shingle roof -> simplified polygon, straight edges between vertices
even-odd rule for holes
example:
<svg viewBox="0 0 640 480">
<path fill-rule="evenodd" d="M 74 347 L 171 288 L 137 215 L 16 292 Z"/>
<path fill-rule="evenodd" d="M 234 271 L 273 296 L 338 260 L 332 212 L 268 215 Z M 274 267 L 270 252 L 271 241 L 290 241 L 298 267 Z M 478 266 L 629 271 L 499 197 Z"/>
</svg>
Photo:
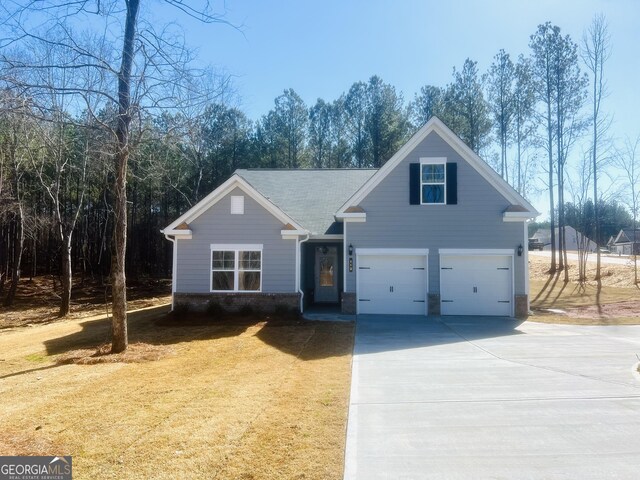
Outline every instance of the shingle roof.
<svg viewBox="0 0 640 480">
<path fill-rule="evenodd" d="M 614 241 L 614 244 L 629 243 L 640 243 L 640 229 L 632 230 L 634 229 L 621 229 Z"/>
<path fill-rule="evenodd" d="M 371 169 L 240 169 L 235 172 L 294 220 L 314 234 L 329 234 L 342 233 L 342 225 L 334 221 L 334 214 L 377 170 Z"/>
</svg>

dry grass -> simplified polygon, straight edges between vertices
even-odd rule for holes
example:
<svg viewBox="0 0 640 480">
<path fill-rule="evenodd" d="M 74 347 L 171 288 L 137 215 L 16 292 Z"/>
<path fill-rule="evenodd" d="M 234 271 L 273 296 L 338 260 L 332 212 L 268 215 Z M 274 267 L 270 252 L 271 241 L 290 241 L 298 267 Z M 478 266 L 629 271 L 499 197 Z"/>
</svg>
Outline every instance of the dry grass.
<svg viewBox="0 0 640 480">
<path fill-rule="evenodd" d="M 601 266 L 601 282 L 603 286 L 612 287 L 629 288 L 634 286 L 634 270 L 633 263 L 630 259 L 627 264 L 622 265 L 618 264 L 609 264 L 603 263 Z M 549 277 L 548 272 L 550 259 L 549 258 L 532 255 L 529 256 L 530 274 L 531 280 L 545 280 Z M 586 285 L 597 286 L 595 278 L 596 274 L 596 263 L 588 261 L 586 273 L 587 279 Z M 569 259 L 569 277 L 570 281 L 577 284 L 579 280 L 579 269 L 576 261 Z M 564 273 L 562 273 L 560 278 L 564 278 Z"/>
<path fill-rule="evenodd" d="M 73 454 L 75 478 L 162 479 L 177 478 L 260 479 L 337 479 L 342 477 L 353 325 L 346 324 L 250 317 L 235 321 L 195 322 L 188 325 L 157 321 L 163 314 L 162 308 L 153 308 L 131 315 L 130 334 L 133 344 L 132 357 L 95 365 L 61 364 L 64 360 L 102 358 L 110 355 L 96 355 L 96 346 L 104 343 L 109 324 L 102 319 L 74 320 L 0 332 L 0 395 L 2 399 L 0 449 L 3 454 Z M 154 362 L 144 356 L 151 352 L 158 357 Z"/>
<path fill-rule="evenodd" d="M 598 289 L 596 282 L 592 280 L 582 285 L 577 282 L 576 266 L 572 264 L 569 271 L 571 281 L 565 285 L 563 272 L 552 276 L 547 273 L 548 259 L 530 256 L 530 290 L 531 308 L 534 314 L 528 318 L 532 321 L 550 323 L 566 323 L 587 325 L 640 324 L 640 289 L 633 285 L 633 271 L 627 265 L 603 265 L 602 287 Z M 591 280 L 595 275 L 595 266 L 590 266 L 588 273 Z M 547 309 L 556 309 L 564 313 L 552 313 Z"/>
</svg>

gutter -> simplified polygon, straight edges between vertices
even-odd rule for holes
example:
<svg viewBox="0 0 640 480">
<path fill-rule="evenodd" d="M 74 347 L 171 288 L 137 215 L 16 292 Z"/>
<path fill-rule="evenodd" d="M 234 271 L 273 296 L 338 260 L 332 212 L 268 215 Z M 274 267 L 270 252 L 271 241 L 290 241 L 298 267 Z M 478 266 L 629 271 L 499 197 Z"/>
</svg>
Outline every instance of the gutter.
<svg viewBox="0 0 640 480">
<path fill-rule="evenodd" d="M 172 292 L 171 307 L 171 311 L 173 311 L 175 306 L 176 277 L 177 263 L 177 239 L 168 235 L 162 229 L 161 233 L 163 233 L 166 239 L 173 243 L 173 247 L 172 270 Z"/>
<path fill-rule="evenodd" d="M 310 234 L 308 231 L 306 234 L 306 238 L 297 240 L 297 249 L 298 263 L 297 268 L 298 274 L 298 283 L 297 288 L 300 295 L 300 312 L 303 313 L 304 296 L 304 292 L 301 288 L 301 266 L 302 262 L 301 247 L 302 243 L 306 242 L 310 239 Z"/>
</svg>

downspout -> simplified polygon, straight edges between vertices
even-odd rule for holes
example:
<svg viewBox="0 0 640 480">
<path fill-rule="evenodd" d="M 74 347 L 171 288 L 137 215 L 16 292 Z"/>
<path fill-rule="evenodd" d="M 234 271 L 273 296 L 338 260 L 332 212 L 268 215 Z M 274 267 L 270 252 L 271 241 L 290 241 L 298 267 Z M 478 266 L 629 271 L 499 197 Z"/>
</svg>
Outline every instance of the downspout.
<svg viewBox="0 0 640 480">
<path fill-rule="evenodd" d="M 306 232 L 306 238 L 300 240 L 298 236 L 297 243 L 297 252 L 298 260 L 297 271 L 298 283 L 297 288 L 300 295 L 300 312 L 303 313 L 304 292 L 301 287 L 301 277 L 302 251 L 301 253 L 302 243 L 303 243 L 309 240 L 310 236 L 309 232 Z"/>
<path fill-rule="evenodd" d="M 172 286 L 171 307 L 171 311 L 173 311 L 175 306 L 176 278 L 177 256 L 177 239 L 172 237 L 167 234 L 164 234 L 165 238 L 171 242 L 172 242 L 173 246 L 172 271 Z"/>
</svg>

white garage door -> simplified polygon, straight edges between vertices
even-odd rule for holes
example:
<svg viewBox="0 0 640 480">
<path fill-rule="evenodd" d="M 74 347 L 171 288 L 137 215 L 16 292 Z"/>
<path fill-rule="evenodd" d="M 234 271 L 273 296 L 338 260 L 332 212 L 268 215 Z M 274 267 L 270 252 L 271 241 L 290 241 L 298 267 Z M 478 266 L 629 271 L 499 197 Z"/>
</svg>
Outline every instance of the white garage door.
<svg viewBox="0 0 640 480">
<path fill-rule="evenodd" d="M 422 255 L 358 255 L 357 259 L 358 303 L 358 314 L 405 314 L 426 315 L 426 289 L 427 257 Z"/>
<path fill-rule="evenodd" d="M 440 255 L 440 279 L 441 315 L 487 315 L 508 316 L 512 315 L 512 304 L 513 300 L 512 287 L 513 278 L 512 265 L 512 257 L 505 255 L 460 255 L 450 256 Z"/>
</svg>

